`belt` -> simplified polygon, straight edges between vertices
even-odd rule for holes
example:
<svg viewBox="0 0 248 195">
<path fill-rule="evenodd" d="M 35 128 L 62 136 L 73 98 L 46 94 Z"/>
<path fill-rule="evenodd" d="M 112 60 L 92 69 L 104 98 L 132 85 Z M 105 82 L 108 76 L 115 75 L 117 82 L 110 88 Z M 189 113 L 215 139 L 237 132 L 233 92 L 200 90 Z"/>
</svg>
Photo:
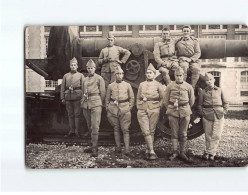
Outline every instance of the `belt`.
<svg viewBox="0 0 248 195">
<path fill-rule="evenodd" d="M 172 56 L 169 55 L 162 55 L 161 58 L 170 57 Z"/>
<path fill-rule="evenodd" d="M 160 101 L 160 98 L 146 98 L 146 101 Z M 140 98 L 140 100 L 143 100 L 143 98 Z"/>
<path fill-rule="evenodd" d="M 180 106 L 184 106 L 188 105 L 188 102 L 184 103 L 178 104 L 179 108 Z M 169 105 L 174 105 L 174 103 L 170 101 L 169 100 Z"/>
<path fill-rule="evenodd" d="M 81 87 L 76 87 L 74 88 L 72 89 L 74 90 L 81 89 Z M 66 89 L 67 90 L 69 90 L 68 86 Z"/>
<path fill-rule="evenodd" d="M 101 94 L 97 93 L 92 93 L 87 95 L 89 96 L 87 97 L 95 96 L 99 96 Z"/>
<path fill-rule="evenodd" d="M 110 98 L 110 100 L 115 102 L 116 101 L 119 103 L 129 102 L 129 99 L 121 100 L 117 100 Z"/>
<path fill-rule="evenodd" d="M 221 105 L 203 105 L 203 108 L 209 108 L 220 107 L 224 107 Z"/>
</svg>

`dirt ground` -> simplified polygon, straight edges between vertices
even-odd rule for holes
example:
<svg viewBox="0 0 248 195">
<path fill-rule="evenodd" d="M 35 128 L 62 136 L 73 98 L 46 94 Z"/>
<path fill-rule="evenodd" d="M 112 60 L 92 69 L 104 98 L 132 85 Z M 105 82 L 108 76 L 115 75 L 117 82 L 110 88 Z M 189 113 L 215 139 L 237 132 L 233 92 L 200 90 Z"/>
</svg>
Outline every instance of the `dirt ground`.
<svg viewBox="0 0 248 195">
<path fill-rule="evenodd" d="M 187 145 L 188 155 L 195 161 L 192 163 L 187 163 L 179 159 L 171 161 L 168 158 L 171 153 L 171 145 L 170 141 L 162 138 L 157 139 L 155 142 L 155 151 L 159 157 L 157 160 L 149 161 L 144 158 L 145 145 L 131 146 L 131 156 L 127 157 L 124 155 L 116 155 L 114 152 L 114 146 L 109 146 L 99 147 L 99 156 L 96 158 L 90 157 L 90 154 L 84 152 L 86 146 L 67 146 L 63 144 L 54 145 L 40 144 L 30 144 L 26 146 L 26 166 L 29 168 L 36 168 L 40 169 L 47 168 L 121 168 L 145 168 L 178 167 L 241 167 L 248 166 L 248 111 L 230 111 L 225 122 L 224 130 L 217 155 L 215 161 L 207 161 L 202 159 L 201 156 L 204 150 L 205 139 L 204 135 L 192 140 L 188 141 L 188 147 Z"/>
</svg>

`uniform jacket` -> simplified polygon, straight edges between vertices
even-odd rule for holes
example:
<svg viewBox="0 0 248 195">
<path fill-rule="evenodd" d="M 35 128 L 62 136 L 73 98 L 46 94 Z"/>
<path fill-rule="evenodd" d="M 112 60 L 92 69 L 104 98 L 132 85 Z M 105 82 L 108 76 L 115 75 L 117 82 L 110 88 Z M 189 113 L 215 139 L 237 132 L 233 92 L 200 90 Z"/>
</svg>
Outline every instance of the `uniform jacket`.
<svg viewBox="0 0 248 195">
<path fill-rule="evenodd" d="M 166 88 L 164 98 L 164 104 L 166 108 L 167 109 L 166 114 L 176 117 L 185 117 L 190 115 L 191 114 L 192 114 L 191 108 L 193 105 L 195 101 L 194 90 L 192 86 L 186 82 L 184 80 L 182 84 L 177 84 L 176 81 L 172 81 Z M 170 105 L 169 102 L 175 103 L 177 98 L 179 105 L 181 104 L 185 104 L 187 105 L 179 106 L 177 111 L 177 108 L 173 106 L 175 105 Z"/>
<path fill-rule="evenodd" d="M 164 42 L 159 42 L 155 44 L 154 48 L 154 52 L 153 52 L 155 60 L 158 64 L 158 68 L 160 68 L 162 63 L 165 61 L 167 61 L 171 59 L 169 58 L 175 55 L 175 40 L 173 39 L 169 39 L 171 40 L 167 40 Z M 164 57 L 167 56 L 169 57 Z"/>
<path fill-rule="evenodd" d="M 61 86 L 61 90 L 60 97 L 61 95 L 61 100 L 80 100 L 82 96 L 82 91 L 83 81 L 85 77 L 84 76 L 84 75 L 78 72 L 74 73 L 69 72 L 64 75 L 63 78 Z M 73 89 L 74 90 L 69 90 L 69 87 L 72 87 Z"/>
<path fill-rule="evenodd" d="M 163 98 L 164 90 L 162 84 L 158 82 L 155 80 L 151 81 L 145 81 L 141 83 L 140 84 L 138 89 L 137 98 L 137 103 L 136 101 L 137 108 L 138 110 L 142 110 L 153 109 L 161 107 Z M 148 99 L 155 99 L 151 101 L 144 101 L 143 99 L 144 97 Z"/>
<path fill-rule="evenodd" d="M 181 56 L 190 58 L 193 62 L 197 62 L 201 55 L 201 51 L 200 46 L 198 40 L 192 37 L 187 38 L 181 37 L 176 43 L 176 52 L 178 57 L 182 57 Z"/>
<path fill-rule="evenodd" d="M 102 106 L 102 103 L 104 100 L 106 92 L 105 89 L 105 83 L 103 79 L 100 75 L 96 74 L 93 74 L 95 75 L 89 77 L 89 76 L 86 77 L 83 84 L 83 96 L 81 100 L 81 107 L 86 109 L 90 109 L 95 107 Z"/>
<path fill-rule="evenodd" d="M 213 90 L 209 87 L 207 87 L 199 92 L 199 100 L 198 107 L 200 112 L 205 119 L 213 121 L 214 119 L 214 114 L 216 114 L 217 118 L 220 119 L 223 117 L 224 113 L 224 111 L 227 111 L 229 106 L 228 102 L 224 94 L 222 89 L 218 87 L 214 86 Z M 204 105 L 211 106 L 209 107 L 213 106 L 213 108 L 204 108 Z M 220 106 L 215 106 L 217 105 L 222 105 Z"/>
<path fill-rule="evenodd" d="M 115 69 L 114 68 L 120 64 L 116 61 L 120 61 L 125 64 L 131 54 L 128 50 L 118 46 L 113 45 L 115 46 L 110 47 L 106 47 L 101 50 L 98 62 L 100 63 L 98 64 L 103 66 L 102 67 L 101 72 L 114 72 Z M 104 64 L 103 59 L 107 59 L 105 58 L 110 58 L 111 60 L 111 62 L 105 63 Z M 120 55 L 122 54 L 124 55 L 121 60 L 120 58 Z"/>
<path fill-rule="evenodd" d="M 106 99 L 105 97 L 106 106 L 107 110 L 111 113 L 115 115 L 122 114 L 124 114 L 128 112 L 133 108 L 134 104 L 134 94 L 132 88 L 130 84 L 124 81 L 123 81 L 120 83 L 114 82 L 109 85 L 107 90 Z M 116 103 L 115 104 L 113 100 L 116 100 L 116 102 L 124 100 L 128 100 L 127 102 L 118 103 L 118 106 Z"/>
</svg>

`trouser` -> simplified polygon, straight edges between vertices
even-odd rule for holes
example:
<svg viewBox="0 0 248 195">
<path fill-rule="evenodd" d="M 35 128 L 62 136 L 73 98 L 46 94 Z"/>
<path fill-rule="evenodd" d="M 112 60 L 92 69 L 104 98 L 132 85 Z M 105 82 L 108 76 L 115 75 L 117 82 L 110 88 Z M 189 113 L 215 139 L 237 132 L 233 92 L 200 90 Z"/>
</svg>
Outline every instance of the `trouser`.
<svg viewBox="0 0 248 195">
<path fill-rule="evenodd" d="M 79 120 L 81 108 L 80 105 L 80 100 L 69 100 L 67 101 L 66 102 L 66 109 L 68 113 L 68 117 L 69 121 L 70 132 L 74 133 L 77 132 L 78 134 L 79 130 Z"/>
<path fill-rule="evenodd" d="M 92 147 L 97 147 L 98 141 L 99 128 L 101 120 L 101 117 L 102 107 L 100 106 L 94 108 L 88 109 L 83 108 L 83 113 L 87 123 L 88 128 L 91 134 Z"/>
<path fill-rule="evenodd" d="M 195 89 L 195 87 L 199 79 L 200 73 L 200 67 L 201 67 L 200 63 L 191 63 L 184 61 L 179 61 L 179 65 L 184 71 L 184 81 L 186 81 L 187 77 L 187 72 L 188 68 L 189 68 L 192 74 L 191 77 L 191 84 L 194 89 Z"/>
<path fill-rule="evenodd" d="M 150 110 L 151 109 L 143 110 L 138 110 L 137 115 L 138 121 L 140 125 L 142 133 L 143 133 L 147 146 L 150 151 L 154 150 L 153 149 L 154 136 L 157 123 L 158 123 L 160 111 L 160 108 L 161 107 Z"/>
<path fill-rule="evenodd" d="M 177 151 L 178 149 L 178 140 L 180 144 L 180 152 L 185 152 L 186 148 L 187 138 L 187 131 L 190 120 L 190 116 L 182 117 L 183 118 L 175 117 L 170 115 L 168 116 L 169 122 L 169 124 L 171 128 L 171 137 L 172 147 L 173 151 Z"/>
<path fill-rule="evenodd" d="M 129 133 L 129 129 L 131 122 L 131 113 L 130 111 L 124 114 L 118 115 L 118 116 L 113 114 L 109 112 L 107 112 L 107 117 L 111 125 L 113 126 L 114 130 L 114 134 L 115 140 L 117 147 L 121 147 L 121 142 L 120 138 L 121 138 L 120 132 L 120 128 L 122 130 L 125 147 L 126 152 L 130 151 L 129 150 L 129 144 L 130 140 Z"/>
<path fill-rule="evenodd" d="M 214 156 L 216 155 L 217 149 L 219 145 L 219 140 L 220 142 L 222 131 L 223 133 L 224 119 L 224 115 L 221 119 L 217 119 L 216 114 L 214 114 L 214 121 L 212 121 L 208 120 L 203 117 L 203 127 L 205 132 L 206 150 L 205 152 Z"/>
<path fill-rule="evenodd" d="M 170 74 L 169 76 L 169 72 L 171 69 L 174 75 L 175 70 L 179 67 L 177 66 L 179 66 L 177 61 L 168 61 L 167 66 L 165 67 L 160 67 L 159 70 L 161 73 L 165 82 L 166 82 L 166 86 L 167 85 L 171 82 Z"/>
</svg>

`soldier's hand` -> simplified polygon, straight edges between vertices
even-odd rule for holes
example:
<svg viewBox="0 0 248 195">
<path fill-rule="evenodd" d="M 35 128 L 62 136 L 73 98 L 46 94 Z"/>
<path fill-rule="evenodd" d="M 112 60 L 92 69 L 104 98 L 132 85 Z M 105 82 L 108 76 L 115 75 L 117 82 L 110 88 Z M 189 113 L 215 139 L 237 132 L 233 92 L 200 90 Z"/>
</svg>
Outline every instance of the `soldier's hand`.
<svg viewBox="0 0 248 195">
<path fill-rule="evenodd" d="M 65 104 L 65 100 L 64 99 L 60 101 L 62 102 L 60 103 Z"/>
<path fill-rule="evenodd" d="M 120 65 L 124 64 L 122 61 L 118 60 L 117 61 Z"/>
<path fill-rule="evenodd" d="M 185 61 L 190 62 L 193 60 L 191 58 L 186 58 L 188 59 Z"/>
<path fill-rule="evenodd" d="M 161 67 L 167 67 L 167 63 L 165 62 L 164 61 L 161 65 L 163 66 Z"/>
<path fill-rule="evenodd" d="M 229 110 L 224 109 L 224 114 L 226 115 L 228 111 Z"/>
</svg>

